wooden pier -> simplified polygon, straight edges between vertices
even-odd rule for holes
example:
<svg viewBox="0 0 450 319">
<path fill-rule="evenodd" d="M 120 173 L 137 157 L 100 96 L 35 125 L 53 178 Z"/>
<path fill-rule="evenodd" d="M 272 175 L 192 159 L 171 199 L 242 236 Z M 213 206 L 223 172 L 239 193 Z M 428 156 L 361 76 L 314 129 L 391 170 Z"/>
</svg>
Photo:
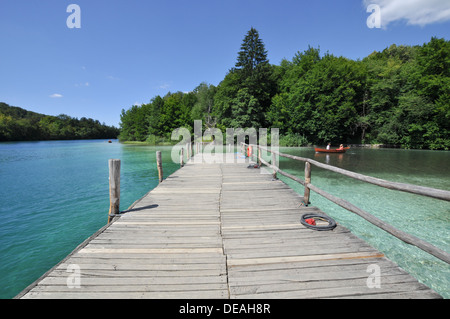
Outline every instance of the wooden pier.
<svg viewBox="0 0 450 319">
<path fill-rule="evenodd" d="M 330 231 L 318 231 L 307 228 L 300 223 L 301 216 L 308 212 L 320 212 L 318 208 L 301 205 L 304 199 L 280 180 L 273 179 L 272 173 L 263 168 L 251 168 L 248 163 L 199 163 L 197 157 L 187 162 L 183 167 L 167 178 L 158 186 L 82 244 L 66 258 L 15 298 L 185 298 L 189 299 L 252 298 L 442 298 L 438 294 L 419 282 L 378 251 L 340 225 Z"/>
</svg>

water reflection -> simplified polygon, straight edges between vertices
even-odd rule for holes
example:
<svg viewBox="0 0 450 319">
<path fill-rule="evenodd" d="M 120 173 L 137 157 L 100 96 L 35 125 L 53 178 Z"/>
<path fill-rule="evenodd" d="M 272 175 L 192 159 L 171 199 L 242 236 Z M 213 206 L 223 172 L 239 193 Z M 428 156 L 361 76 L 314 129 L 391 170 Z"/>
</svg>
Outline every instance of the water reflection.
<svg viewBox="0 0 450 319">
<path fill-rule="evenodd" d="M 314 159 L 321 162 L 328 164 L 330 164 L 330 157 L 336 158 L 337 159 L 337 163 L 342 164 L 343 158 L 344 158 L 344 154 L 342 153 L 338 153 L 332 154 L 322 153 L 316 152 L 314 155 Z"/>
</svg>

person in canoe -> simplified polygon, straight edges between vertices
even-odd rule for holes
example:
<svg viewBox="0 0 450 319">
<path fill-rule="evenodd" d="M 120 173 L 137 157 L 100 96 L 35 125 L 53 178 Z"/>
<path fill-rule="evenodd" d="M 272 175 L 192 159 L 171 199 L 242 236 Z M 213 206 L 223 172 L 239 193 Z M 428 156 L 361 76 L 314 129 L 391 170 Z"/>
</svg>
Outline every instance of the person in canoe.
<svg viewBox="0 0 450 319">
<path fill-rule="evenodd" d="M 340 147 L 336 150 L 343 150 L 344 148 L 343 144 L 340 144 Z"/>
<path fill-rule="evenodd" d="M 326 148 L 328 150 L 329 150 L 331 146 L 331 142 L 330 144 L 329 142 Z"/>
</svg>

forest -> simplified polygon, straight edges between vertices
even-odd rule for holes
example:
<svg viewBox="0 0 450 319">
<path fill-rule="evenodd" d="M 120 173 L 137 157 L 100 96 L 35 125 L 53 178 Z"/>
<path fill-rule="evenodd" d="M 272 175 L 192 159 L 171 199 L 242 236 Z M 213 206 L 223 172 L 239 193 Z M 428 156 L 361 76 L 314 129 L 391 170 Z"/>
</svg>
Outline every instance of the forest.
<svg viewBox="0 0 450 319">
<path fill-rule="evenodd" d="M 119 135 L 120 129 L 102 124 L 97 120 L 90 119 L 83 117 L 79 119 L 62 114 L 57 116 L 51 116 L 29 111 L 19 107 L 14 107 L 4 103 L 0 103 L 0 141 L 26 141 L 49 140 L 97 139 L 110 139 L 115 138 Z"/>
<path fill-rule="evenodd" d="M 226 128 L 280 128 L 280 146 L 294 146 L 334 144 L 382 144 L 415 149 L 450 150 L 450 41 L 433 37 L 428 43 L 416 46 L 392 45 L 381 52 L 374 52 L 361 60 L 356 61 L 343 57 L 338 57 L 328 52 L 322 54 L 319 48 L 310 47 L 302 52 L 298 51 L 291 60 L 283 59 L 279 65 L 270 64 L 265 46 L 256 29 L 251 28 L 245 36 L 235 64 L 217 86 L 201 82 L 192 92 L 186 93 L 179 92 L 153 97 L 149 103 L 121 110 L 120 141 L 145 141 L 149 143 L 170 142 L 171 133 L 175 128 L 186 127 L 192 131 L 193 120 L 203 120 L 204 129 L 216 126 L 225 133 Z"/>
</svg>

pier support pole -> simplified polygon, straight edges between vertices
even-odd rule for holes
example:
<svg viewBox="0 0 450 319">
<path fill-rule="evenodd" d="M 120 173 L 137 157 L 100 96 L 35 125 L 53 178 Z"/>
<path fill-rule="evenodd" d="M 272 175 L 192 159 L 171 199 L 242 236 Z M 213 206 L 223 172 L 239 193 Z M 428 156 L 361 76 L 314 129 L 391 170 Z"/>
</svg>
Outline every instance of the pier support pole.
<svg viewBox="0 0 450 319">
<path fill-rule="evenodd" d="M 311 203 L 310 202 L 309 200 L 310 198 L 310 187 L 309 189 L 306 185 L 311 183 L 311 165 L 309 162 L 305 162 L 305 186 L 304 197 L 304 201 L 306 206 Z"/>
<path fill-rule="evenodd" d="M 162 158 L 161 151 L 157 151 L 156 153 L 157 167 L 159 178 L 159 182 L 160 184 L 163 180 L 163 173 L 162 162 Z"/>
<path fill-rule="evenodd" d="M 277 167 L 276 158 L 276 154 L 274 153 L 272 153 L 272 159 L 271 164 L 276 167 Z M 277 179 L 277 170 L 274 169 L 273 174 L 273 179 Z"/>
<path fill-rule="evenodd" d="M 121 161 L 118 159 L 109 159 L 109 184 L 110 202 L 110 206 L 108 218 L 108 223 L 110 223 L 115 216 L 115 215 L 120 213 L 120 171 Z"/>
<path fill-rule="evenodd" d="M 180 167 L 183 167 L 184 165 L 184 148 L 181 148 L 180 157 Z"/>
<path fill-rule="evenodd" d="M 258 146 L 258 167 L 261 167 L 262 163 L 261 162 L 261 155 L 262 157 L 261 153 L 261 149 L 259 145 Z"/>
</svg>

